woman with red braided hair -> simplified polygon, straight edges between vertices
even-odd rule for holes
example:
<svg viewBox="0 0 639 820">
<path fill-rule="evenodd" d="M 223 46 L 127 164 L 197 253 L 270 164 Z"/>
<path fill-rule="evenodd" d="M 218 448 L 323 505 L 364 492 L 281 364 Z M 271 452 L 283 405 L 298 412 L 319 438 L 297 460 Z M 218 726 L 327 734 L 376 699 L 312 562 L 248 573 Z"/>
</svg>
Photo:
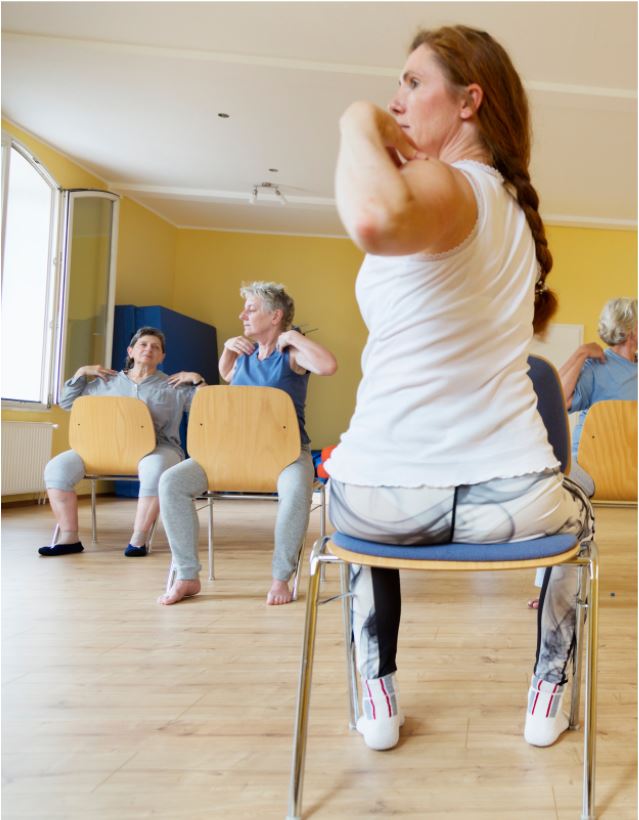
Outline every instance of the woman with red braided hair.
<svg viewBox="0 0 639 820">
<path fill-rule="evenodd" d="M 356 296 L 370 334 L 362 358 L 362 375 L 353 419 L 325 467 L 331 477 L 330 519 L 339 530 L 356 537 L 398 545 L 519 541 L 564 531 L 589 537 L 593 522 L 588 499 L 562 475 L 536 407 L 536 400 L 527 371 L 527 355 L 534 331 L 542 331 L 557 304 L 545 281 L 553 263 L 529 174 L 530 148 L 529 110 L 521 81 L 505 50 L 487 33 L 460 26 L 420 32 L 414 40 L 388 113 L 367 102 L 355 102 L 343 114 L 336 184 L 338 209 L 350 236 L 367 254 L 357 279 Z M 394 680 L 401 603 L 398 571 L 354 566 L 352 579 L 354 634 L 364 695 L 363 716 L 357 726 L 369 747 L 386 750 L 397 743 L 402 719 Z M 561 704 L 575 628 L 576 569 L 557 566 L 546 572 L 539 608 L 539 636 L 524 733 L 529 744 L 551 745 L 568 726 Z"/>
</svg>

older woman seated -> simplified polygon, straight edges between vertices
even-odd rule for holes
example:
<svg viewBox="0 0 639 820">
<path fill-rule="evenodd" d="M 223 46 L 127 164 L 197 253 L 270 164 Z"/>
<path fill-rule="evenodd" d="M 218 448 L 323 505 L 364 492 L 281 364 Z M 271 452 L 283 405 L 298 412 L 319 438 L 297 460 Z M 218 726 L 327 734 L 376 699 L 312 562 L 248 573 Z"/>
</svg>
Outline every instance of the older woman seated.
<svg viewBox="0 0 639 820">
<path fill-rule="evenodd" d="M 567 408 L 571 412 L 581 411 L 572 435 L 572 463 L 569 475 L 591 498 L 595 491 L 595 484 L 591 475 L 578 464 L 577 459 L 580 438 L 587 412 L 595 403 L 606 400 L 637 400 L 637 299 L 620 297 L 608 301 L 601 312 L 598 325 L 598 333 L 602 341 L 609 346 L 605 351 L 597 342 L 582 344 L 560 368 L 559 372 Z M 534 585 L 542 587 L 544 570 L 537 570 Z M 538 610 L 539 599 L 535 597 L 528 601 L 528 608 Z"/>
<path fill-rule="evenodd" d="M 159 329 L 143 326 L 134 335 L 127 350 L 128 358 L 124 370 L 119 372 L 99 365 L 81 366 L 66 383 L 60 405 L 65 409 L 70 409 L 75 399 L 85 395 L 129 396 L 141 399 L 147 404 L 154 424 L 157 447 L 139 462 L 140 491 L 132 536 L 124 552 L 127 557 L 144 557 L 147 553 L 146 544 L 148 533 L 159 512 L 158 485 L 161 474 L 167 469 L 179 463 L 184 457 L 179 438 L 179 426 L 184 411 L 189 409 L 196 387 L 204 382 L 203 376 L 194 372 L 181 372 L 168 377 L 157 369 L 165 357 L 165 336 Z M 59 528 L 54 545 L 41 547 L 39 553 L 45 556 L 56 556 L 82 552 L 84 548 L 79 539 L 78 504 L 74 486 L 85 476 L 85 467 L 79 455 L 71 449 L 54 457 L 46 466 L 44 476 L 50 503 Z"/>
<path fill-rule="evenodd" d="M 595 490 L 593 479 L 576 461 L 581 433 L 587 412 L 593 404 L 606 400 L 637 400 L 637 299 L 623 298 L 614 298 L 606 303 L 601 313 L 598 326 L 598 333 L 602 341 L 610 346 L 605 350 L 596 342 L 581 345 L 559 370 L 567 407 L 570 412 L 581 411 L 572 438 L 572 448 L 573 464 L 570 476 L 582 486 L 590 496 Z"/>
<path fill-rule="evenodd" d="M 324 347 L 291 328 L 294 312 L 294 302 L 281 285 L 267 282 L 254 282 L 239 291 L 246 302 L 239 318 L 243 322 L 244 334 L 226 340 L 219 364 L 220 375 L 231 384 L 275 387 L 286 391 L 292 398 L 299 422 L 302 446 L 299 458 L 282 470 L 277 483 L 279 501 L 275 532 L 275 545 L 272 569 L 272 584 L 267 596 L 267 605 L 289 604 L 292 597 L 287 583 L 295 569 L 308 524 L 314 471 L 305 424 L 305 405 L 309 374 L 332 375 L 337 366 L 334 356 Z M 193 499 L 208 489 L 207 475 L 194 459 L 188 459 L 164 473 L 160 485 L 160 496 L 164 522 L 176 569 L 176 580 L 169 592 L 159 598 L 157 603 L 169 605 L 200 592 L 199 571 L 201 567 L 197 557 L 198 521 L 193 509 Z"/>
</svg>

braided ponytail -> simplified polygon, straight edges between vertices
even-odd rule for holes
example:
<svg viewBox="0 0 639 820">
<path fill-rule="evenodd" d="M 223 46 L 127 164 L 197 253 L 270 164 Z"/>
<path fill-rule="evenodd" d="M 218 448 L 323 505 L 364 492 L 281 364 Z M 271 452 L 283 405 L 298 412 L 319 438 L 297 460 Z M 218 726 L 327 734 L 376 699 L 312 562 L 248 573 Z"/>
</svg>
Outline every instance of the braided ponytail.
<svg viewBox="0 0 639 820">
<path fill-rule="evenodd" d="M 478 133 L 491 155 L 493 163 L 509 185 L 525 215 L 534 240 L 539 271 L 535 289 L 535 303 L 533 325 L 535 333 L 542 333 L 558 306 L 555 294 L 547 287 L 546 278 L 553 265 L 543 222 L 539 213 L 539 197 L 531 182 L 529 171 L 531 135 L 528 101 L 521 81 L 506 51 L 488 33 L 464 26 L 455 26 L 417 32 L 410 48 L 411 52 L 423 44 L 432 50 L 451 84 L 462 88 L 476 82 L 484 92 L 482 103 L 477 112 Z"/>
<path fill-rule="evenodd" d="M 501 162 L 496 157 L 496 167 L 511 184 L 514 189 L 518 203 L 524 212 L 535 243 L 536 255 L 539 267 L 537 280 L 535 286 L 535 299 L 533 323 L 534 333 L 542 333 L 557 309 L 558 303 L 556 296 L 548 287 L 546 283 L 546 278 L 553 265 L 553 259 L 549 249 L 544 224 L 539 213 L 539 197 L 532 184 L 526 167 L 518 163 L 518 159 L 512 156 L 507 158 L 506 162 Z"/>
</svg>

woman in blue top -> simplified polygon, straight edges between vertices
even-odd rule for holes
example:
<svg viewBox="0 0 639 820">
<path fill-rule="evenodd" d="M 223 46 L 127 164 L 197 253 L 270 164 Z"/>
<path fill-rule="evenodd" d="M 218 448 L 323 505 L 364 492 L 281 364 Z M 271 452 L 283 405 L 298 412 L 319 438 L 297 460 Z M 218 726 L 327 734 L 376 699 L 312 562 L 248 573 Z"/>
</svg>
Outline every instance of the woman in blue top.
<svg viewBox="0 0 639 820">
<path fill-rule="evenodd" d="M 278 479 L 279 504 L 275 530 L 272 584 L 267 596 L 267 605 L 288 604 L 292 598 L 287 582 L 295 570 L 308 523 L 314 473 L 304 415 L 309 374 L 332 375 L 338 367 L 335 358 L 327 349 L 290 327 L 294 313 L 294 302 L 281 285 L 267 282 L 255 282 L 240 289 L 246 304 L 239 317 L 243 323 L 244 334 L 227 340 L 218 366 L 221 376 L 233 385 L 266 386 L 280 388 L 290 395 L 295 406 L 300 428 L 302 449 L 299 458 L 283 470 Z M 191 458 L 164 473 L 160 485 L 160 503 L 176 570 L 176 580 L 170 591 L 158 599 L 158 603 L 169 605 L 200 592 L 199 572 L 200 566 L 197 556 L 198 522 L 193 512 L 193 499 L 207 489 L 207 477 L 200 465 Z"/>
<path fill-rule="evenodd" d="M 623 298 L 610 299 L 605 305 L 599 318 L 598 331 L 601 341 L 610 346 L 605 350 L 596 342 L 581 345 L 559 370 L 568 410 L 572 412 L 581 411 L 572 439 L 573 466 L 570 475 L 592 496 L 595 488 L 591 477 L 576 462 L 581 432 L 588 409 L 597 402 L 607 400 L 637 400 L 637 299 Z"/>
</svg>

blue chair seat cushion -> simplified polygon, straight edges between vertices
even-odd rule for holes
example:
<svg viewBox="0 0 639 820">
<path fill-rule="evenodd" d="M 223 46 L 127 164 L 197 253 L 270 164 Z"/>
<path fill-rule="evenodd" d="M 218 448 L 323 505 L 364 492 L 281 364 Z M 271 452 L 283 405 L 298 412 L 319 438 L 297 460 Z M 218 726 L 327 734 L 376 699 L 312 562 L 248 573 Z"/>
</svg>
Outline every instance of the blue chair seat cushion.
<svg viewBox="0 0 639 820">
<path fill-rule="evenodd" d="M 484 562 L 533 560 L 549 558 L 568 551 L 579 542 L 576 536 L 569 534 L 559 534 L 525 541 L 498 543 L 453 543 L 429 545 L 392 545 L 355 538 L 340 532 L 334 532 L 330 537 L 330 541 L 347 550 L 364 555 L 393 559 L 405 559 L 419 561 Z"/>
</svg>

